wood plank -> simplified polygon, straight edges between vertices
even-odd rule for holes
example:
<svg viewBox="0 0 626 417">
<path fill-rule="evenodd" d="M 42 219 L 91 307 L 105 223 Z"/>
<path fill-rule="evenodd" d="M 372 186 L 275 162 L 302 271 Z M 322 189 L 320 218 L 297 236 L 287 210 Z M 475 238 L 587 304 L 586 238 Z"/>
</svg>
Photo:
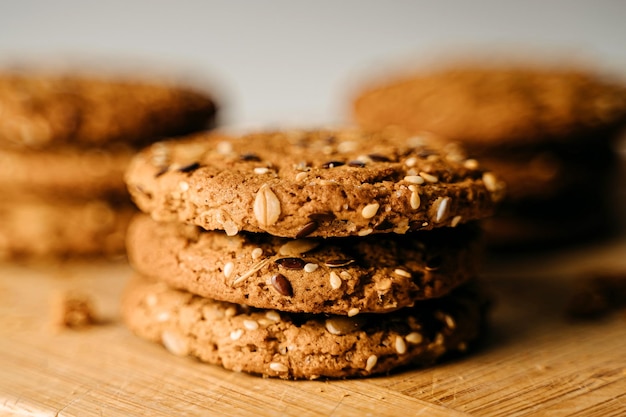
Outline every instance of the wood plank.
<svg viewBox="0 0 626 417">
<path fill-rule="evenodd" d="M 338 416 L 395 415 L 463 416 L 616 415 L 626 415 L 626 322 L 625 312 L 618 312 L 604 319 L 590 322 L 571 322 L 564 317 L 564 310 L 575 280 L 590 271 L 607 268 L 626 271 L 626 236 L 589 248 L 579 248 L 544 257 L 501 259 L 491 262 L 483 281 L 493 292 L 496 302 L 491 317 L 491 330 L 484 343 L 467 357 L 455 359 L 431 368 L 410 370 L 382 377 L 344 381 L 281 381 L 231 372 L 186 358 L 174 357 L 161 347 L 135 337 L 120 322 L 118 310 L 119 295 L 132 272 L 126 262 L 98 263 L 68 263 L 53 265 L 0 265 L 0 414 L 71 416 L 160 416 L 233 415 Z M 50 301 L 59 290 L 81 289 L 91 295 L 104 322 L 83 331 L 53 331 L 50 321 Z"/>
</svg>

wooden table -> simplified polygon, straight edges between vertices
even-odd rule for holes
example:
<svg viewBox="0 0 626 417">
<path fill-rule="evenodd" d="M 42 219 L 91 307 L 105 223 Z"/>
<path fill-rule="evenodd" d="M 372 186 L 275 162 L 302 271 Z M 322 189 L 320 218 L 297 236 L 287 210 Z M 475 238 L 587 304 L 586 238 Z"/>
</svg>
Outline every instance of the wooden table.
<svg viewBox="0 0 626 417">
<path fill-rule="evenodd" d="M 262 378 L 228 371 L 187 358 L 174 357 L 159 346 L 135 337 L 120 322 L 118 303 L 121 291 L 133 272 L 124 261 L 101 263 L 72 263 L 32 266 L 8 264 L 0 266 L 0 415 L 31 416 L 175 416 L 217 415 L 268 416 L 464 416 L 626 416 L 626 311 L 617 311 L 599 320 L 571 321 L 565 317 L 565 308 L 577 281 L 591 272 L 608 269 L 626 272 L 626 232 L 612 239 L 541 256 L 490 257 L 483 279 L 497 300 L 491 315 L 491 331 L 482 347 L 468 356 L 426 369 L 417 369 L 377 378 L 339 381 L 286 381 Z M 90 295 L 103 322 L 85 329 L 56 331 L 51 323 L 51 301 L 58 291 L 78 289 Z"/>
<path fill-rule="evenodd" d="M 31 266 L 4 265 L 0 270 L 0 411 L 16 415 L 87 416 L 256 415 L 335 416 L 423 415 L 436 416 L 475 415 L 486 416 L 539 415 L 626 416 L 626 312 L 616 312 L 600 320 L 573 322 L 565 317 L 564 311 L 574 281 L 586 272 L 603 268 L 626 270 L 626 238 L 621 238 L 590 248 L 580 248 L 527 262 L 519 259 L 500 261 L 490 265 L 483 280 L 497 298 L 491 318 L 492 325 L 488 339 L 482 347 L 467 357 L 426 369 L 411 370 L 384 377 L 342 381 L 286 381 L 261 378 L 227 371 L 189 359 L 175 357 L 158 346 L 135 337 L 120 322 L 117 308 L 120 292 L 132 272 L 125 262 Z M 50 302 L 59 291 L 78 288 L 89 294 L 104 322 L 86 329 L 56 331 L 50 320 Z"/>
</svg>

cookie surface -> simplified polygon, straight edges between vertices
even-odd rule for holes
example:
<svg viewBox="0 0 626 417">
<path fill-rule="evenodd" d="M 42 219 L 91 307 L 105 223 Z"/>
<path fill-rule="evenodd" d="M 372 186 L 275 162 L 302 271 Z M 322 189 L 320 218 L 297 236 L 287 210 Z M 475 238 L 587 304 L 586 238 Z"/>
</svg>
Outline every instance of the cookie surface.
<svg viewBox="0 0 626 417">
<path fill-rule="evenodd" d="M 17 73 L 0 73 L 0 104 L 2 111 L 0 122 L 0 145 L 4 147 L 51 148 L 65 144 L 92 146 L 100 146 L 117 142 L 136 145 L 143 145 L 162 137 L 176 136 L 203 129 L 212 123 L 216 112 L 214 100 L 204 92 L 195 91 L 189 88 L 163 82 L 144 82 L 130 79 L 110 78 L 73 74 L 49 74 L 34 71 Z"/>
<path fill-rule="evenodd" d="M 106 196 L 127 196 L 127 190 L 123 180 L 124 172 L 133 155 L 137 152 L 129 147 L 98 149 L 83 149 L 66 146 L 62 146 L 48 150 L 33 150 L 0 148 L 0 189 L 6 195 L 21 195 L 28 193 L 49 198 L 53 201 L 55 197 L 70 198 L 102 198 Z"/>
<path fill-rule="evenodd" d="M 227 369 L 287 379 L 314 379 L 322 377 L 338 378 L 366 376 L 388 372 L 406 365 L 430 365 L 447 352 L 464 351 L 478 336 L 484 321 L 485 301 L 474 288 L 460 288 L 448 296 L 437 300 L 421 302 L 414 307 L 383 315 L 364 314 L 353 317 L 300 314 L 255 309 L 237 304 L 220 302 L 171 289 L 162 283 L 155 283 L 138 276 L 128 286 L 122 300 L 122 316 L 128 327 L 139 336 L 162 344 L 174 355 L 196 357 L 201 361 L 222 366 Z"/>
<path fill-rule="evenodd" d="M 358 93 L 353 104 L 353 114 L 359 124 L 366 127 L 380 127 L 388 125 L 403 126 L 414 132 L 427 131 L 436 133 L 449 140 L 458 140 L 468 146 L 507 146 L 507 144 L 530 145 L 547 141 L 570 141 L 599 129 L 609 129 L 626 123 L 626 83 L 609 82 L 598 75 L 582 70 L 562 68 L 549 68 L 538 65 L 504 66 L 492 66 L 476 64 L 465 64 L 457 67 L 450 66 L 392 79 Z"/>
<path fill-rule="evenodd" d="M 351 238 L 304 239 L 294 240 L 259 234 L 241 233 L 235 236 L 227 236 L 223 231 L 201 231 L 199 227 L 168 223 L 156 223 L 144 214 L 133 219 L 128 231 L 127 242 L 128 257 L 135 270 L 173 286 L 205 297 L 262 308 L 274 308 L 285 311 L 318 313 L 349 314 L 391 311 L 410 305 L 420 299 L 440 297 L 477 275 L 482 255 L 477 229 L 468 225 L 403 235 L 381 235 Z"/>
<path fill-rule="evenodd" d="M 363 236 L 374 233 L 394 232 L 400 234 L 413 230 L 427 230 L 482 218 L 492 213 L 502 195 L 502 186 L 494 175 L 469 164 L 457 154 L 426 148 L 400 132 L 390 129 L 377 132 L 365 132 L 360 130 L 268 132 L 232 137 L 214 133 L 197 135 L 182 141 L 161 142 L 145 149 L 133 159 L 126 173 L 126 182 L 136 204 L 158 221 L 176 221 L 197 225 L 209 230 L 220 229 L 232 236 L 240 231 L 263 232 L 282 237 L 315 237 Z"/>
<path fill-rule="evenodd" d="M 21 200 L 14 199 L 0 202 L 0 259 L 27 257 L 104 256 L 117 256 L 125 254 L 125 233 L 131 218 L 137 210 L 129 203 L 117 205 L 105 200 L 48 201 L 35 198 L 26 198 Z"/>
</svg>

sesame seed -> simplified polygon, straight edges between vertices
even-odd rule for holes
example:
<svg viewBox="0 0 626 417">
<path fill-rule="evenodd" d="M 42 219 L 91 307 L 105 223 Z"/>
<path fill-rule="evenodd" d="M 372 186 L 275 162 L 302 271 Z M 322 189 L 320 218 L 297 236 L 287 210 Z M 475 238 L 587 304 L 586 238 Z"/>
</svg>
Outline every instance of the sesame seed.
<svg viewBox="0 0 626 417">
<path fill-rule="evenodd" d="M 233 262 L 229 262 L 225 264 L 223 269 L 223 273 L 226 278 L 229 278 L 231 275 L 234 269 L 234 264 Z"/>
<path fill-rule="evenodd" d="M 498 185 L 497 180 L 494 174 L 490 172 L 484 172 L 482 176 L 483 182 L 488 191 L 493 192 L 497 191 L 498 189 Z"/>
<path fill-rule="evenodd" d="M 360 312 L 361 311 L 357 308 L 351 308 L 347 313 L 348 317 L 352 317 L 358 315 Z"/>
<path fill-rule="evenodd" d="M 231 306 L 225 309 L 224 314 L 226 317 L 232 317 L 236 315 L 237 313 L 237 311 L 235 307 L 233 306 Z"/>
<path fill-rule="evenodd" d="M 380 206 L 378 203 L 372 203 L 367 205 L 362 209 L 361 214 L 365 219 L 369 219 L 375 216 Z"/>
<path fill-rule="evenodd" d="M 465 168 L 475 170 L 473 169 L 477 169 L 479 166 L 479 164 L 477 160 L 473 159 L 469 159 L 465 160 L 464 164 L 463 164 Z"/>
<path fill-rule="evenodd" d="M 365 369 L 367 372 L 371 372 L 372 370 L 376 365 L 378 358 L 376 355 L 370 355 L 367 360 Z"/>
<path fill-rule="evenodd" d="M 190 187 L 188 183 L 184 181 L 181 181 L 179 184 L 179 189 L 184 192 L 185 191 L 189 190 Z"/>
<path fill-rule="evenodd" d="M 415 157 L 410 157 L 406 159 L 405 164 L 406 166 L 410 167 L 414 167 L 417 163 L 417 158 Z"/>
<path fill-rule="evenodd" d="M 357 235 L 362 237 L 370 234 L 374 231 L 373 230 L 372 228 L 367 228 L 369 229 L 364 229 L 357 232 Z"/>
<path fill-rule="evenodd" d="M 405 340 L 401 337 L 403 336 L 396 336 L 395 341 L 395 348 L 398 354 L 402 354 L 406 353 L 407 349 L 407 346 Z"/>
<path fill-rule="evenodd" d="M 165 348 L 171 353 L 177 356 L 184 356 L 188 355 L 189 351 L 189 346 L 187 340 L 181 335 L 176 332 L 166 330 L 162 333 L 161 337 L 161 341 Z"/>
<path fill-rule="evenodd" d="M 421 202 L 420 196 L 416 186 L 414 185 L 410 185 L 409 188 L 411 191 L 410 202 L 411 208 L 415 210 L 419 209 Z"/>
<path fill-rule="evenodd" d="M 412 344 L 418 344 L 422 342 L 423 341 L 423 337 L 420 333 L 416 332 L 411 332 L 405 337 L 406 341 L 407 341 Z"/>
<path fill-rule="evenodd" d="M 170 317 L 171 317 L 169 312 L 165 311 L 163 312 L 161 312 L 156 315 L 156 321 L 159 322 L 163 322 L 168 321 Z"/>
<path fill-rule="evenodd" d="M 331 270 L 330 275 L 330 282 L 331 288 L 336 290 L 340 288 L 343 282 L 337 273 Z"/>
<path fill-rule="evenodd" d="M 404 177 L 404 181 L 414 184 L 420 185 L 424 183 L 424 179 L 422 176 L 418 175 L 408 175 Z"/>
<path fill-rule="evenodd" d="M 346 280 L 350 280 L 352 278 L 350 274 L 346 271 L 341 271 L 339 274 L 342 279 Z"/>
<path fill-rule="evenodd" d="M 436 213 L 435 222 L 438 223 L 442 221 L 446 216 L 447 215 L 450 201 L 450 197 L 446 197 L 438 199 L 438 204 Z"/>
<path fill-rule="evenodd" d="M 300 172 L 295 176 L 295 180 L 299 182 L 300 181 L 307 177 L 307 172 Z"/>
<path fill-rule="evenodd" d="M 270 171 L 269 168 L 265 167 L 255 167 L 254 169 L 254 173 L 258 175 L 262 175 L 267 173 Z"/>
<path fill-rule="evenodd" d="M 296 239 L 294 240 L 290 240 L 286 243 L 281 246 L 278 251 L 280 255 L 287 256 L 296 256 L 310 251 L 314 249 L 319 245 L 319 241 L 308 239 Z"/>
<path fill-rule="evenodd" d="M 409 278 L 412 276 L 411 273 L 403 269 L 398 268 L 394 270 L 394 272 L 395 274 L 400 276 Z"/>
<path fill-rule="evenodd" d="M 433 175 L 422 171 L 422 172 L 419 173 L 419 176 L 423 178 L 426 181 L 431 183 L 435 183 L 438 182 L 438 178 L 437 177 Z"/>
<path fill-rule="evenodd" d="M 272 362 L 269 364 L 269 368 L 273 371 L 278 372 L 284 373 L 282 372 L 286 372 L 290 369 L 287 366 L 281 363 L 277 362 Z"/>
<path fill-rule="evenodd" d="M 265 315 L 267 319 L 272 320 L 270 321 L 278 322 L 281 320 L 280 313 L 274 310 L 268 310 Z"/>
<path fill-rule="evenodd" d="M 450 225 L 452 227 L 456 227 L 460 222 L 462 218 L 462 216 L 458 215 L 454 217 L 453 218 Z"/>
<path fill-rule="evenodd" d="M 251 251 L 251 256 L 253 260 L 255 260 L 259 258 L 263 255 L 263 249 L 259 247 L 256 248 Z"/>
<path fill-rule="evenodd" d="M 239 339 L 240 339 L 243 334 L 243 329 L 238 329 L 230 332 L 230 336 L 231 340 L 235 341 Z"/>
<path fill-rule="evenodd" d="M 243 321 L 243 323 L 244 327 L 249 330 L 255 330 L 259 328 L 259 325 L 257 321 L 247 319 Z"/>
<path fill-rule="evenodd" d="M 231 143 L 226 141 L 222 141 L 217 144 L 217 152 L 222 155 L 227 155 L 233 152 L 233 147 Z"/>
<path fill-rule="evenodd" d="M 317 264 L 311 263 L 307 263 L 306 265 L 305 263 L 304 270 L 305 272 L 309 273 L 313 272 L 318 269 L 319 265 Z"/>
</svg>

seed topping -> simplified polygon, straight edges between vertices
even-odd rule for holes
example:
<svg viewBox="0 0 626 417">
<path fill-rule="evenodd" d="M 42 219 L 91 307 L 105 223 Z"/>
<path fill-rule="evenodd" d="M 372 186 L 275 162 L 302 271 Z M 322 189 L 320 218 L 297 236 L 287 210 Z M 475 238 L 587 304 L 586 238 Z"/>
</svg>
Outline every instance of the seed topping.
<svg viewBox="0 0 626 417">
<path fill-rule="evenodd" d="M 234 286 L 238 285 L 257 272 L 265 266 L 270 262 L 270 261 L 269 257 L 258 262 L 252 266 L 252 268 L 245 273 L 235 278 L 231 285 Z"/>
<path fill-rule="evenodd" d="M 261 227 L 271 226 L 277 222 L 281 212 L 280 202 L 277 197 L 267 184 L 263 184 L 257 193 L 254 202 L 253 209 L 256 219 Z"/>
<path fill-rule="evenodd" d="M 343 282 L 339 275 L 336 272 L 332 271 L 330 273 L 330 280 L 329 278 L 331 288 L 335 290 L 340 288 L 341 287 Z"/>
<path fill-rule="evenodd" d="M 276 263 L 281 266 L 287 269 L 298 270 L 299 270 L 303 269 L 306 264 L 306 263 L 303 259 L 299 258 L 291 257 L 287 257 L 289 258 L 282 258 L 275 260 Z"/>
<path fill-rule="evenodd" d="M 395 348 L 397 353 L 400 354 L 405 354 L 407 350 L 407 346 L 405 341 L 403 337 L 401 336 L 396 336 L 395 341 Z"/>
<path fill-rule="evenodd" d="M 354 263 L 356 261 L 353 259 L 336 259 L 332 260 L 329 260 L 324 263 L 327 267 L 332 268 L 342 267 L 347 266 Z"/>
<path fill-rule="evenodd" d="M 271 277 L 271 283 L 274 289 L 282 295 L 285 296 L 293 296 L 293 289 L 290 282 L 284 275 L 280 274 L 276 274 Z"/>
<path fill-rule="evenodd" d="M 305 263 L 304 270 L 305 272 L 309 273 L 313 272 L 319 268 L 319 265 L 314 263 L 307 263 L 306 265 Z"/>
<path fill-rule="evenodd" d="M 377 364 L 378 358 L 376 355 L 370 355 L 367 360 L 366 363 L 365 369 L 367 372 L 371 372 L 376 365 Z"/>
<path fill-rule="evenodd" d="M 281 363 L 277 362 L 272 362 L 269 364 L 269 368 L 273 371 L 281 373 L 288 372 L 289 368 L 285 365 Z"/>
<path fill-rule="evenodd" d="M 426 181 L 432 183 L 436 183 L 439 181 L 438 177 L 437 177 L 433 175 L 422 171 L 422 172 L 419 173 L 419 176 L 423 178 Z"/>
<path fill-rule="evenodd" d="M 201 167 L 200 163 L 198 162 L 194 162 L 192 163 L 191 163 L 182 167 L 178 168 L 178 171 L 182 173 L 190 173 L 196 170 Z"/>
<path fill-rule="evenodd" d="M 376 214 L 380 206 L 380 204 L 375 202 L 367 205 L 362 209 L 361 214 L 363 218 L 368 219 L 373 218 Z"/>
<path fill-rule="evenodd" d="M 315 221 L 310 221 L 301 228 L 296 234 L 296 239 L 300 239 L 305 237 L 309 235 L 315 231 L 319 226 L 319 224 Z"/>
<path fill-rule="evenodd" d="M 345 163 L 341 161 L 329 161 L 323 164 L 322 163 L 322 168 L 328 169 L 344 165 Z"/>
</svg>

